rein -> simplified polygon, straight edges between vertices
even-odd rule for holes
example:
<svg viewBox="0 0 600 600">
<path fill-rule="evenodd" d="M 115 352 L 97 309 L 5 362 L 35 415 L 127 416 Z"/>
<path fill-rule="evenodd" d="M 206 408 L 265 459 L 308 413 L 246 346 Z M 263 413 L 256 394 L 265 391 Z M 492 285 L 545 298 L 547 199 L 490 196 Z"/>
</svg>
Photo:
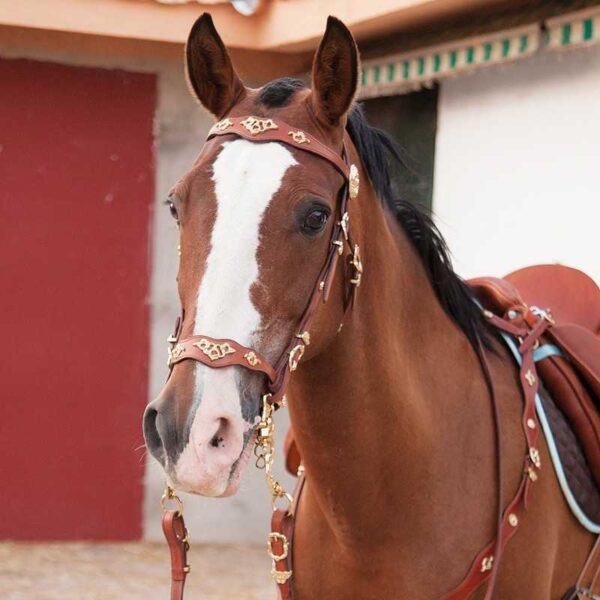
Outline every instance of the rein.
<svg viewBox="0 0 600 600">
<path fill-rule="evenodd" d="M 344 318 L 353 305 L 363 272 L 359 245 L 354 242 L 350 232 L 349 202 L 358 196 L 359 178 L 357 166 L 348 164 L 348 153 L 345 146 L 341 157 L 313 136 L 278 119 L 246 117 L 227 117 L 216 123 L 209 132 L 207 140 L 220 136 L 237 136 L 257 143 L 278 142 L 315 155 L 330 163 L 345 179 L 340 190 L 336 221 L 332 230 L 329 249 L 295 333 L 275 364 L 271 364 L 260 352 L 231 339 L 220 339 L 198 334 L 179 341 L 183 319 L 178 319 L 175 333 L 171 336 L 168 363 L 170 376 L 174 365 L 185 360 L 195 360 L 211 368 L 240 367 L 262 373 L 266 379 L 265 392 L 262 397 L 262 414 L 258 427 L 256 445 L 257 467 L 263 468 L 272 497 L 273 517 L 267 547 L 272 563 L 271 575 L 277 584 L 280 600 L 291 600 L 293 596 L 291 558 L 295 511 L 304 483 L 304 474 L 300 471 L 294 499 L 273 476 L 272 468 L 274 456 L 274 411 L 285 404 L 289 380 L 311 342 L 310 330 L 319 305 L 328 300 L 340 258 L 346 254 L 344 308 Z M 500 440 L 500 421 L 496 395 L 488 364 L 481 343 L 477 353 L 492 406 L 495 427 L 498 493 L 498 515 L 495 539 L 479 552 L 462 582 L 452 591 L 443 596 L 441 600 L 464 600 L 489 579 L 485 600 L 492 600 L 502 551 L 517 529 L 519 520 L 526 509 L 530 484 L 537 480 L 541 465 L 536 443 L 539 427 L 535 411 L 535 397 L 538 386 L 533 354 L 540 337 L 551 323 L 552 318 L 521 305 L 508 312 L 518 316 L 514 321 L 503 319 L 488 311 L 482 311 L 490 325 L 519 339 L 522 361 L 520 381 L 524 400 L 522 422 L 527 445 L 522 478 L 516 493 L 505 510 L 502 501 L 503 485 Z M 186 575 L 191 568 L 187 564 L 188 536 L 183 520 L 183 504 L 167 484 L 161 503 L 163 510 L 163 530 L 170 546 L 172 575 L 171 600 L 182 600 Z M 288 503 L 286 509 L 276 508 L 280 499 Z M 176 509 L 168 509 L 165 504 L 170 501 L 177 502 Z"/>
</svg>

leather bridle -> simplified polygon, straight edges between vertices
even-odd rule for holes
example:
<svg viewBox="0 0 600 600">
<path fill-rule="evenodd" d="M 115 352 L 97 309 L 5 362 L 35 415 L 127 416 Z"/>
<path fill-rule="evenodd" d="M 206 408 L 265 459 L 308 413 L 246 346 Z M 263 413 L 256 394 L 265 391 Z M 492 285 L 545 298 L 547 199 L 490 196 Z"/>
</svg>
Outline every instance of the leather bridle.
<svg viewBox="0 0 600 600">
<path fill-rule="evenodd" d="M 291 372 L 295 371 L 311 340 L 311 327 L 319 305 L 328 300 L 340 258 L 348 251 L 347 282 L 344 303 L 344 313 L 353 305 L 357 289 L 360 284 L 363 270 L 358 243 L 354 243 L 350 233 L 349 200 L 358 195 L 359 175 L 355 165 L 348 165 L 346 148 L 341 157 L 311 134 L 293 127 L 278 119 L 248 116 L 225 118 L 214 125 L 209 132 L 207 140 L 220 136 L 237 136 L 253 142 L 278 142 L 315 155 L 327 161 L 343 176 L 344 182 L 339 192 L 340 200 L 337 205 L 337 219 L 332 229 L 330 247 L 306 307 L 297 327 L 295 336 L 290 340 L 277 362 L 273 365 L 258 351 L 231 339 L 219 339 L 204 335 L 195 335 L 179 341 L 181 322 L 177 325 L 175 334 L 170 340 L 173 344 L 169 351 L 169 368 L 185 360 L 195 360 L 211 368 L 221 368 L 236 366 L 263 373 L 267 379 L 266 397 L 269 403 L 277 407 L 283 403 Z"/>
</svg>

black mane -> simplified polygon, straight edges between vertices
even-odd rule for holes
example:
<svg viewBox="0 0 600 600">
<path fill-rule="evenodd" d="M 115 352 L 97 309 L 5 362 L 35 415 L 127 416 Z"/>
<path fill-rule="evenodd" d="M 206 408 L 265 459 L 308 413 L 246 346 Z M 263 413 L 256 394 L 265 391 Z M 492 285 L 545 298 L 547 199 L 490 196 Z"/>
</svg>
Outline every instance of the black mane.
<svg viewBox="0 0 600 600">
<path fill-rule="evenodd" d="M 361 107 L 359 104 L 353 106 L 349 114 L 347 129 L 379 199 L 393 212 L 412 244 L 421 260 L 438 300 L 446 312 L 463 331 L 474 349 L 478 351 L 480 342 L 490 348 L 490 331 L 480 309 L 473 301 L 473 295 L 468 285 L 453 270 L 450 254 L 445 241 L 430 215 L 418 205 L 402 198 L 396 198 L 393 192 L 389 169 L 390 163 L 396 162 L 404 167 L 406 152 L 385 132 L 369 125 Z"/>
<path fill-rule="evenodd" d="M 473 295 L 467 284 L 454 272 L 446 243 L 431 217 L 418 205 L 406 199 L 396 198 L 393 191 L 389 168 L 394 163 L 406 166 L 406 152 L 385 132 L 369 125 L 360 104 L 352 107 L 348 117 L 347 129 L 363 163 L 378 197 L 395 215 L 421 260 L 438 300 L 446 312 L 463 331 L 474 349 L 478 352 L 480 342 L 489 348 L 491 335 L 481 311 L 473 301 Z M 306 88 L 302 80 L 285 77 L 271 82 L 260 90 L 256 101 L 267 108 L 286 106 L 297 90 Z"/>
</svg>

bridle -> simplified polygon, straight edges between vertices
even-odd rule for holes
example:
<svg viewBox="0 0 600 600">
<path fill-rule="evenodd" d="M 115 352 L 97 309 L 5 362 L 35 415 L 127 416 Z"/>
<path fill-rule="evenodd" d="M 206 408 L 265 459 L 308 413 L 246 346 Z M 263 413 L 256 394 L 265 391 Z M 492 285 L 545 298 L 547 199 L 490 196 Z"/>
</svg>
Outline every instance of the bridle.
<svg viewBox="0 0 600 600">
<path fill-rule="evenodd" d="M 168 364 L 171 370 L 175 364 L 188 359 L 197 361 L 211 368 L 239 366 L 252 371 L 262 372 L 268 380 L 266 396 L 269 404 L 278 407 L 283 403 L 291 374 L 297 367 L 311 341 L 311 327 L 319 305 L 328 300 L 339 261 L 347 247 L 349 256 L 344 313 L 353 306 L 357 289 L 360 285 L 363 270 L 358 243 L 354 243 L 350 233 L 349 200 L 358 196 L 359 178 L 357 167 L 347 163 L 347 152 L 344 148 L 343 158 L 310 134 L 290 126 L 279 119 L 248 117 L 226 118 L 216 123 L 209 132 L 207 140 L 220 136 L 236 136 L 255 142 L 279 142 L 320 157 L 333 166 L 344 178 L 337 209 L 339 216 L 332 229 L 330 247 L 303 314 L 298 323 L 297 332 L 274 365 L 256 350 L 231 339 L 219 339 L 204 335 L 195 335 L 179 341 L 181 321 L 176 327 L 177 331 L 170 340 L 173 344 L 169 351 Z"/>
<path fill-rule="evenodd" d="M 236 136 L 257 143 L 278 142 L 317 156 L 331 164 L 343 176 L 343 183 L 338 193 L 339 199 L 336 208 L 337 218 L 332 229 L 328 252 L 305 308 L 296 328 L 296 332 L 273 365 L 259 352 L 234 340 L 216 338 L 206 335 L 196 335 L 180 340 L 182 317 L 177 321 L 174 334 L 169 338 L 170 345 L 168 361 L 169 377 L 175 365 L 185 360 L 195 360 L 211 368 L 221 368 L 237 366 L 266 375 L 266 387 L 263 395 L 261 421 L 257 426 L 256 465 L 264 469 L 271 495 L 274 514 L 288 515 L 292 508 L 293 499 L 275 478 L 272 471 L 274 449 L 273 434 L 273 411 L 285 403 L 290 377 L 297 367 L 311 341 L 311 328 L 319 306 L 328 301 L 341 257 L 346 253 L 344 303 L 343 319 L 354 304 L 357 290 L 361 283 L 363 271 L 359 245 L 353 241 L 350 231 L 349 203 L 359 194 L 359 175 L 356 166 L 348 163 L 348 154 L 345 142 L 341 157 L 315 137 L 278 119 L 246 116 L 226 118 L 216 123 L 208 133 L 207 141 L 219 136 Z M 163 528 L 171 551 L 172 569 L 172 600 L 182 599 L 186 573 L 190 571 L 187 562 L 188 536 L 183 522 L 181 502 L 167 484 L 161 503 L 164 511 Z M 292 570 L 281 570 L 278 563 L 287 558 L 291 543 L 285 533 L 274 526 L 269 536 L 268 549 L 272 562 L 272 576 L 279 585 L 286 585 Z M 177 510 L 166 510 L 165 502 L 174 499 L 177 503 Z M 288 509 L 282 512 L 276 505 L 281 498 L 289 503 Z"/>
</svg>

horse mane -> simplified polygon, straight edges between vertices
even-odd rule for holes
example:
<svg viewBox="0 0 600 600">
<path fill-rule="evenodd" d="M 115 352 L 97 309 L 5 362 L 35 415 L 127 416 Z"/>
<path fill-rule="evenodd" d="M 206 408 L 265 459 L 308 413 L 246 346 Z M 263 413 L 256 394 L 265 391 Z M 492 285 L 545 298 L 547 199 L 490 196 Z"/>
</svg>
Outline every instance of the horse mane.
<svg viewBox="0 0 600 600">
<path fill-rule="evenodd" d="M 443 237 L 429 213 L 423 208 L 407 199 L 396 197 L 393 191 L 389 168 L 394 164 L 407 168 L 407 152 L 384 131 L 370 125 L 360 104 L 354 104 L 348 115 L 347 129 L 379 199 L 395 216 L 419 257 L 438 300 L 445 311 L 464 333 L 473 348 L 478 352 L 481 344 L 490 349 L 493 334 L 474 300 L 472 291 L 462 278 L 456 274 L 453 268 L 449 250 Z M 256 102 L 268 108 L 286 106 L 296 91 L 305 87 L 301 80 L 286 77 L 272 81 L 261 89 Z"/>
</svg>

